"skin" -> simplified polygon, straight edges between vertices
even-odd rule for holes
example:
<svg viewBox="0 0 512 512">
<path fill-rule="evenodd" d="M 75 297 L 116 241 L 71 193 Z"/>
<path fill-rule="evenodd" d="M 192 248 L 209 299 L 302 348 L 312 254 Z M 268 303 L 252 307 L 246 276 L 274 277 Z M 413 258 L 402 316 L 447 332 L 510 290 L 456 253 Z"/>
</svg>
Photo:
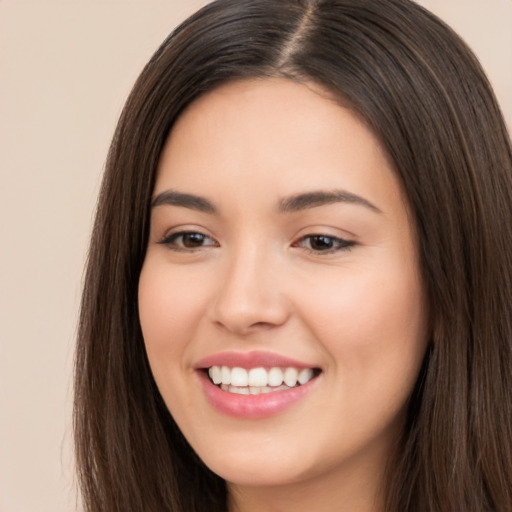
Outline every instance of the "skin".
<svg viewBox="0 0 512 512">
<path fill-rule="evenodd" d="M 380 491 L 384 470 L 402 428 L 406 404 L 416 380 L 426 348 L 426 304 L 419 269 L 415 235 L 404 198 L 390 162 L 377 139 L 350 109 L 340 106 L 318 86 L 278 79 L 231 82 L 195 101 L 178 120 L 163 150 L 153 197 L 171 189 L 207 199 L 218 210 L 214 213 L 177 205 L 161 204 L 152 208 L 150 237 L 139 285 L 140 318 L 148 356 L 157 385 L 169 409 L 190 444 L 208 466 L 227 481 L 231 511 L 380 511 Z M 256 419 L 234 418 L 221 413 L 208 402 L 194 366 L 201 359 L 223 351 L 241 352 L 261 350 L 290 357 L 323 370 L 300 400 L 277 415 Z M 312 191 L 342 190 L 361 198 L 360 202 L 337 201 L 286 212 L 278 210 L 284 198 Z M 168 236 L 182 231 L 201 233 L 194 239 Z"/>
</svg>

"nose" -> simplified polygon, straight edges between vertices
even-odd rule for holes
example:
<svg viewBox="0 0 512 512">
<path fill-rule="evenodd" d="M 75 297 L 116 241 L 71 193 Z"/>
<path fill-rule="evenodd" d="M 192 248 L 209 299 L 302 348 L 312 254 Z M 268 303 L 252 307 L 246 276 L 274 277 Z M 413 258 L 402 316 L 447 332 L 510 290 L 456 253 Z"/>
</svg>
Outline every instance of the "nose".
<svg viewBox="0 0 512 512">
<path fill-rule="evenodd" d="M 288 319 L 290 312 L 290 307 L 282 286 L 283 274 L 279 269 L 279 265 L 270 257 L 263 255 L 257 250 L 243 252 L 225 262 L 225 270 L 219 274 L 217 294 L 213 301 L 212 312 L 213 321 L 224 329 L 234 334 L 245 335 L 283 325 Z"/>
</svg>

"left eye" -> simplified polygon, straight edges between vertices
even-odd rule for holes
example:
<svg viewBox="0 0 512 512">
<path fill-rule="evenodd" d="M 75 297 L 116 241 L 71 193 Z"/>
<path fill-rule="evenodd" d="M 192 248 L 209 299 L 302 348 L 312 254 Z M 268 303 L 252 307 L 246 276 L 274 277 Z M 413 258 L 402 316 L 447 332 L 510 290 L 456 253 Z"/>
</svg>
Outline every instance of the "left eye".
<svg viewBox="0 0 512 512">
<path fill-rule="evenodd" d="M 176 232 L 166 237 L 159 243 L 168 247 L 173 250 L 191 250 L 207 246 L 215 246 L 216 244 L 214 240 L 204 234 L 197 232 Z"/>
<path fill-rule="evenodd" d="M 325 235 L 308 235 L 303 237 L 293 245 L 295 246 L 304 248 L 312 252 L 321 253 L 328 253 L 350 249 L 354 244 L 354 242 L 348 241 L 337 237 Z"/>
</svg>

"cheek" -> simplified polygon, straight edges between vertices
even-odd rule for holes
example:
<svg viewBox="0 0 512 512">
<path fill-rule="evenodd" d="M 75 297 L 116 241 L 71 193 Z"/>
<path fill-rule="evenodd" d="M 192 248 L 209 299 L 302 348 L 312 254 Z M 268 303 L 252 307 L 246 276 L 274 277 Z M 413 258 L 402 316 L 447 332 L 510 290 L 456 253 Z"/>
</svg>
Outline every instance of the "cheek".
<svg viewBox="0 0 512 512">
<path fill-rule="evenodd" d="M 196 327 L 201 316 L 201 298 L 198 294 L 198 287 L 192 285 L 184 272 L 170 272 L 167 267 L 162 268 L 156 263 L 150 261 L 145 263 L 140 276 L 138 295 L 140 321 L 147 353 L 154 374 L 156 379 L 163 366 L 169 366 L 183 360 L 182 355 L 193 335 L 193 331 Z"/>
<path fill-rule="evenodd" d="M 421 285 L 415 271 L 404 266 L 400 268 L 387 267 L 384 271 L 349 273 L 339 279 L 331 279 L 318 283 L 303 302 L 302 311 L 307 312 L 310 328 L 340 370 L 341 381 L 354 376 L 354 382 L 364 379 L 368 382 L 377 382 L 379 375 L 387 377 L 399 370 L 401 375 L 408 376 L 407 380 L 414 379 L 426 348 L 426 310 Z"/>
</svg>

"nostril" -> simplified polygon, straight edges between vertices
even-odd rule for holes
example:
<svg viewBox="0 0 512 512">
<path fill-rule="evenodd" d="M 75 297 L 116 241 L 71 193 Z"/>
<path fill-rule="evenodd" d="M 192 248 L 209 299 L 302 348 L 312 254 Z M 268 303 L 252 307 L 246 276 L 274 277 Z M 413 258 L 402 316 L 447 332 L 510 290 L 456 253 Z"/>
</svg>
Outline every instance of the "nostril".
<svg viewBox="0 0 512 512">
<path fill-rule="evenodd" d="M 249 326 L 250 329 L 269 329 L 275 326 L 272 323 L 268 322 L 257 322 Z"/>
</svg>

